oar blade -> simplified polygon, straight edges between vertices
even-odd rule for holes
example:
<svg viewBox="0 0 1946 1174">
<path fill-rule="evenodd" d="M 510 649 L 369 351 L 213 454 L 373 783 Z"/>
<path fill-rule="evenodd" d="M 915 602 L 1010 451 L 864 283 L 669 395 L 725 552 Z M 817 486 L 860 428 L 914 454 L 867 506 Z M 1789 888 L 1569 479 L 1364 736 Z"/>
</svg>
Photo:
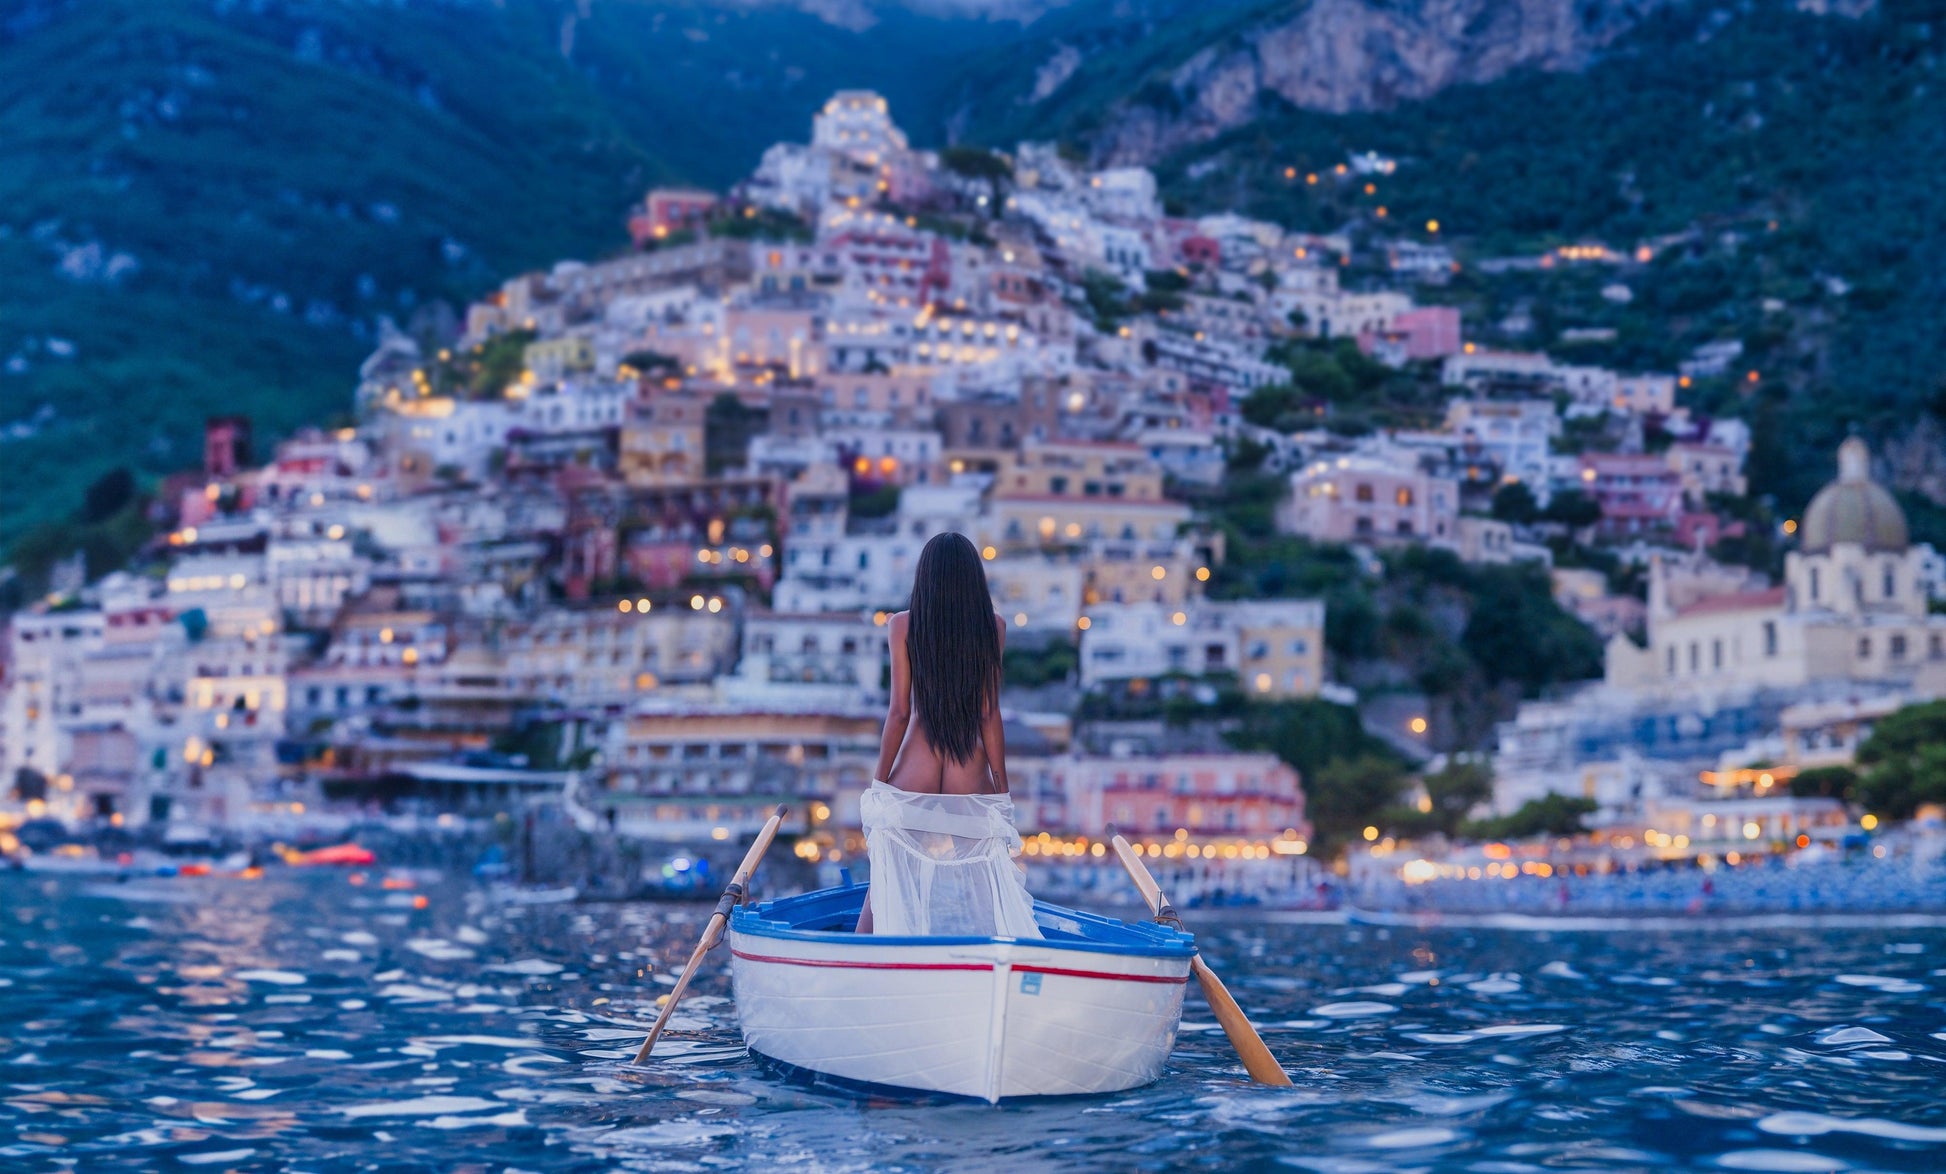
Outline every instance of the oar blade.
<svg viewBox="0 0 1946 1174">
<path fill-rule="evenodd" d="M 1270 1086 L 1289 1086 L 1293 1083 L 1271 1053 L 1223 983 L 1198 953 L 1191 963 L 1207 1001 L 1253 1081 Z M 1169 907 L 1166 898 L 1138 855 L 1124 838 L 1118 835 L 1111 840 L 1115 853 L 1143 896 L 1151 911 L 1159 917 Z"/>
</svg>

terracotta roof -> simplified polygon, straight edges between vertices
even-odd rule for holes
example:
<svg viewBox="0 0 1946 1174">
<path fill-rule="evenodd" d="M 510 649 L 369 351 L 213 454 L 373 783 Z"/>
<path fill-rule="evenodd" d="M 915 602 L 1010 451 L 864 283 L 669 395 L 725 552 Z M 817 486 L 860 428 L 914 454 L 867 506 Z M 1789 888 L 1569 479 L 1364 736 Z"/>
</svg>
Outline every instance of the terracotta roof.
<svg viewBox="0 0 1946 1174">
<path fill-rule="evenodd" d="M 1737 592 L 1705 598 L 1679 610 L 1676 615 L 1683 617 L 1702 614 L 1764 609 L 1782 606 L 1786 598 L 1786 590 L 1783 586 L 1765 590 Z"/>
</svg>

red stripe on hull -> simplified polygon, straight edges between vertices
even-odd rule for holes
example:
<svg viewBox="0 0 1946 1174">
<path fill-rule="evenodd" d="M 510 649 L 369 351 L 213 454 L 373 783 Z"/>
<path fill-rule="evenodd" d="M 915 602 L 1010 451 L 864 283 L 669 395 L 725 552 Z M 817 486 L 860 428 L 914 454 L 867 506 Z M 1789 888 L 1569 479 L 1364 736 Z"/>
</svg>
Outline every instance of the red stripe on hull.
<svg viewBox="0 0 1946 1174">
<path fill-rule="evenodd" d="M 1012 969 L 1016 972 L 1022 972 L 1083 978 L 1178 985 L 1187 983 L 1187 976 L 1172 977 L 1098 972 L 1061 968 L 1030 965 L 1015 965 Z"/>
<path fill-rule="evenodd" d="M 992 963 L 922 963 L 849 961 L 845 960 L 792 958 L 751 954 L 732 949 L 733 957 L 755 962 L 812 967 L 876 970 L 987 971 L 995 969 Z M 1012 971 L 1091 979 L 1179 985 L 1186 984 L 1187 975 L 1178 977 L 1123 974 L 1021 964 L 1015 964 Z"/>
</svg>

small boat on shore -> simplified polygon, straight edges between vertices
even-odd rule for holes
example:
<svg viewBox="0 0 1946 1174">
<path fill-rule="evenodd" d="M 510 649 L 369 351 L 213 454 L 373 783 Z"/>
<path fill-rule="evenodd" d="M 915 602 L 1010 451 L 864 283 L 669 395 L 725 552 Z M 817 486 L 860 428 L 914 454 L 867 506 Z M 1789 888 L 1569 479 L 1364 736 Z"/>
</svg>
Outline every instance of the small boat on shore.
<svg viewBox="0 0 1946 1174">
<path fill-rule="evenodd" d="M 913 1091 L 983 1099 L 1108 1093 L 1157 1080 L 1174 1044 L 1195 948 L 1192 935 L 1154 923 L 1127 923 L 1036 901 L 1041 940 L 998 937 L 901 937 L 852 933 L 868 888 L 859 884 L 737 907 L 729 919 L 734 994 L 746 1043 L 754 1054 L 822 1080 L 856 1088 Z"/>
</svg>

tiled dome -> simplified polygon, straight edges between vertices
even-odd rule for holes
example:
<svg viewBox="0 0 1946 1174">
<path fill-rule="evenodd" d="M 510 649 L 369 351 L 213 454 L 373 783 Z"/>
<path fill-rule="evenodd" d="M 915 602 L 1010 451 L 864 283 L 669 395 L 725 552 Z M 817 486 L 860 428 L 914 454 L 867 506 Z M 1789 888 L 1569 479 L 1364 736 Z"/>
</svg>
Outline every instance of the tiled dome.
<svg viewBox="0 0 1946 1174">
<path fill-rule="evenodd" d="M 1888 491 L 1870 479 L 1870 454 L 1864 442 L 1855 437 L 1846 440 L 1839 449 L 1839 477 L 1813 497 L 1798 531 L 1802 551 L 1808 554 L 1826 553 L 1839 543 L 1856 543 L 1870 552 L 1903 552 L 1909 545 L 1907 522 L 1901 508 Z"/>
</svg>

